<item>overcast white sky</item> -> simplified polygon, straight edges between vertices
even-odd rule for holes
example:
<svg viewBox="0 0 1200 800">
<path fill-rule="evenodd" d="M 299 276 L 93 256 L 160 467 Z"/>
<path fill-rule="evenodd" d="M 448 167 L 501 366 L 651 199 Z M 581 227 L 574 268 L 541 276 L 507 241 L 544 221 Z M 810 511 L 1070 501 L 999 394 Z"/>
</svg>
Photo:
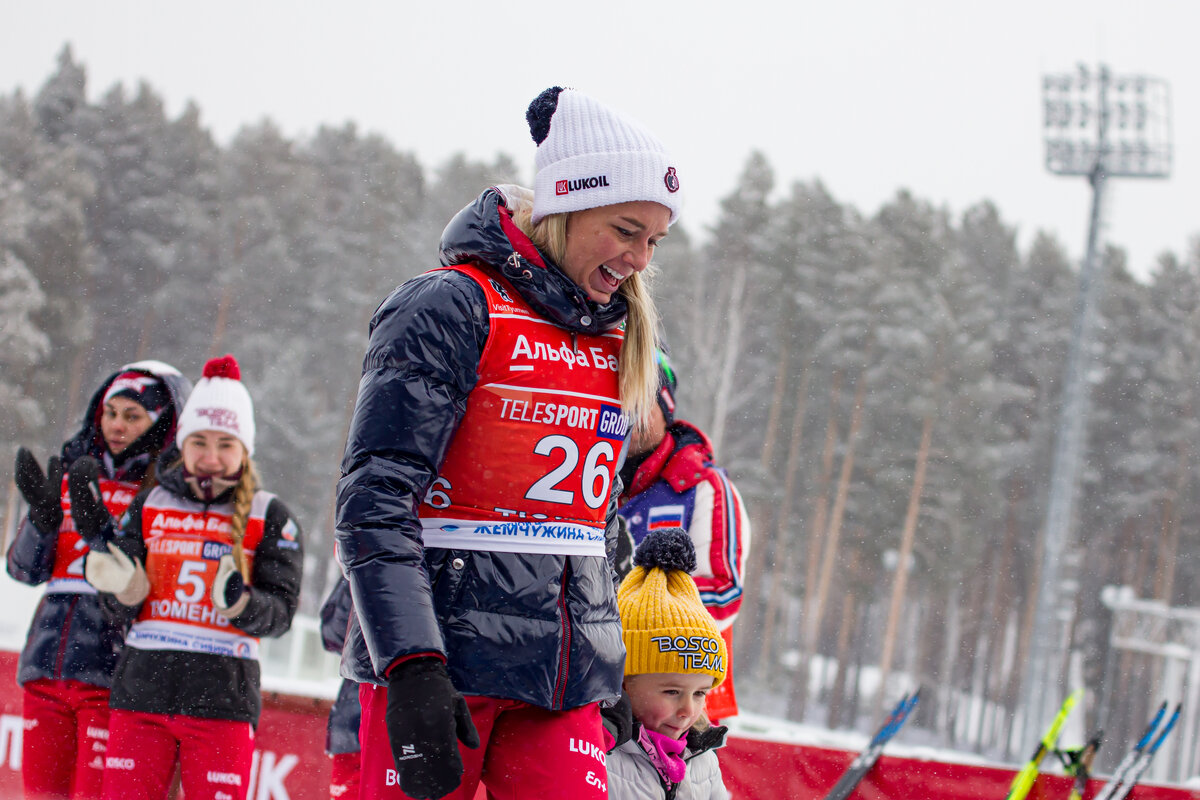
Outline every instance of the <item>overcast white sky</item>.
<svg viewBox="0 0 1200 800">
<path fill-rule="evenodd" d="M 957 213 L 981 199 L 992 199 L 1018 231 L 1023 248 L 1039 228 L 1055 232 L 1076 259 L 1083 253 L 1091 193 L 1084 179 L 1052 176 L 1043 169 L 1041 75 L 1104 62 L 1116 73 L 1143 73 L 1171 82 L 1175 167 L 1170 180 L 1113 180 L 1106 235 L 1129 251 L 1134 272 L 1145 275 L 1161 250 L 1183 253 L 1200 227 L 1200 6 L 1193 0 L 1009 0 L 986 3 L 956 0 L 822 0 L 540 2 L 353 0 L 324 4 L 277 0 L 208 0 L 202 3 L 60 0 L 13 4 L 0 27 L 0 91 L 34 93 L 54 70 L 56 55 L 67 41 L 87 69 L 93 98 L 119 81 L 131 88 L 143 79 L 165 98 L 172 116 L 191 98 L 222 143 L 241 126 L 269 116 L 291 137 L 309 136 L 320 125 L 354 121 L 363 132 L 378 132 L 431 167 L 456 151 L 485 160 L 504 150 L 532 177 L 532 149 L 523 109 L 540 90 L 556 84 L 579 88 L 641 120 L 674 150 L 687 200 L 683 220 L 701 238 L 753 149 L 763 150 L 776 171 L 781 192 L 792 180 L 820 178 L 837 198 L 871 214 L 901 187 Z"/>
</svg>

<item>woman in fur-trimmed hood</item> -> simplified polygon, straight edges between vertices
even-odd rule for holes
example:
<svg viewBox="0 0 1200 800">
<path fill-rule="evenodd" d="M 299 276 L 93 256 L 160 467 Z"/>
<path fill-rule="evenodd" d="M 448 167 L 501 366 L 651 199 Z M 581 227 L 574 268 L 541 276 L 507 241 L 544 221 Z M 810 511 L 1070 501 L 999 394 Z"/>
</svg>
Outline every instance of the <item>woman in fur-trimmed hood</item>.
<svg viewBox="0 0 1200 800">
<path fill-rule="evenodd" d="M 89 546 L 77 532 L 64 479 L 67 470 L 83 456 L 97 460 L 105 503 L 110 514 L 121 515 L 142 486 L 152 481 L 154 460 L 173 437 L 192 384 L 175 368 L 158 361 L 142 361 L 123 366 L 100 384 L 87 406 L 79 431 L 63 444 L 59 455 L 48 457 L 45 472 L 33 453 L 22 446 L 16 457 L 15 480 L 30 509 L 7 554 L 7 570 L 14 579 L 30 585 L 46 585 L 46 592 L 34 613 L 18 666 L 18 682 L 23 686 L 24 718 L 32 723 L 22 739 L 22 778 L 26 797 L 99 798 L 104 764 L 102 756 L 109 715 L 109 689 L 128 625 L 104 618 L 95 590 L 84 580 L 83 565 Z"/>
</svg>

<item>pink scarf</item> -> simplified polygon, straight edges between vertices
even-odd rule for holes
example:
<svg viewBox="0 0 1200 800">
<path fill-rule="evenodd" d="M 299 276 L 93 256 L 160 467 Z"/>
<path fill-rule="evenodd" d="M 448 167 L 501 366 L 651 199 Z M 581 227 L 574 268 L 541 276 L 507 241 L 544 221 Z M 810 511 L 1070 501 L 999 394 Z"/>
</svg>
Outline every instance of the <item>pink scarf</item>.
<svg viewBox="0 0 1200 800">
<path fill-rule="evenodd" d="M 686 772 L 686 763 L 682 756 L 686 746 L 686 733 L 679 739 L 653 732 L 643 726 L 639 732 L 638 743 L 647 754 L 656 769 L 665 781 L 672 784 L 677 784 L 683 780 Z"/>
</svg>

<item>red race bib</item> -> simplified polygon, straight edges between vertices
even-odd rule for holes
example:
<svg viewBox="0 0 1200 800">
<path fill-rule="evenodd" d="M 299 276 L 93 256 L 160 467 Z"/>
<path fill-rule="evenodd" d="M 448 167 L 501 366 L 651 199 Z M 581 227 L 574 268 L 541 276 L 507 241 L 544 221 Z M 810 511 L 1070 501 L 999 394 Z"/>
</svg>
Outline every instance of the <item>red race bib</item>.
<svg viewBox="0 0 1200 800">
<path fill-rule="evenodd" d="M 231 531 L 232 504 L 211 507 L 206 513 L 198 504 L 178 497 L 157 486 L 147 498 L 142 513 L 142 533 L 147 549 L 145 566 L 151 589 L 126 639 L 126 644 L 143 649 L 179 650 L 253 659 L 258 659 L 258 639 L 244 633 L 215 610 L 210 599 L 220 557 L 233 551 Z M 257 492 L 252 502 L 243 543 L 248 566 L 252 568 L 255 550 L 262 539 L 265 510 L 273 496 L 265 492 Z"/>
<path fill-rule="evenodd" d="M 624 334 L 620 330 L 597 336 L 573 335 L 538 316 L 506 281 L 474 266 L 452 267 L 476 280 L 489 302 L 489 335 L 479 364 L 479 378 L 439 472 L 420 509 L 425 546 L 493 551 L 603 556 L 605 515 L 617 461 L 629 424 L 619 402 L 618 359 Z"/>
</svg>

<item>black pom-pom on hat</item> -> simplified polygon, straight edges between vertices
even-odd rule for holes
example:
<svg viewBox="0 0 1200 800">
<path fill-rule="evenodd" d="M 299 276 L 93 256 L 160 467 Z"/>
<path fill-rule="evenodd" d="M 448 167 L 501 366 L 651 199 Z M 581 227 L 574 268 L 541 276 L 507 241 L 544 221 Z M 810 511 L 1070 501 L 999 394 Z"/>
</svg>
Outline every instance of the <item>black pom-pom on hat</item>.
<svg viewBox="0 0 1200 800">
<path fill-rule="evenodd" d="M 694 546 L 690 536 L 681 528 L 668 528 L 650 532 L 639 545 L 634 557 L 634 564 L 648 570 L 656 567 L 666 570 L 679 570 L 689 574 L 696 569 L 697 564 Z"/>
<path fill-rule="evenodd" d="M 551 119 L 557 108 L 559 94 L 563 91 L 563 87 L 555 86 L 542 91 L 530 104 L 526 113 L 526 117 L 533 140 L 539 145 L 546 139 L 550 131 Z"/>
</svg>

